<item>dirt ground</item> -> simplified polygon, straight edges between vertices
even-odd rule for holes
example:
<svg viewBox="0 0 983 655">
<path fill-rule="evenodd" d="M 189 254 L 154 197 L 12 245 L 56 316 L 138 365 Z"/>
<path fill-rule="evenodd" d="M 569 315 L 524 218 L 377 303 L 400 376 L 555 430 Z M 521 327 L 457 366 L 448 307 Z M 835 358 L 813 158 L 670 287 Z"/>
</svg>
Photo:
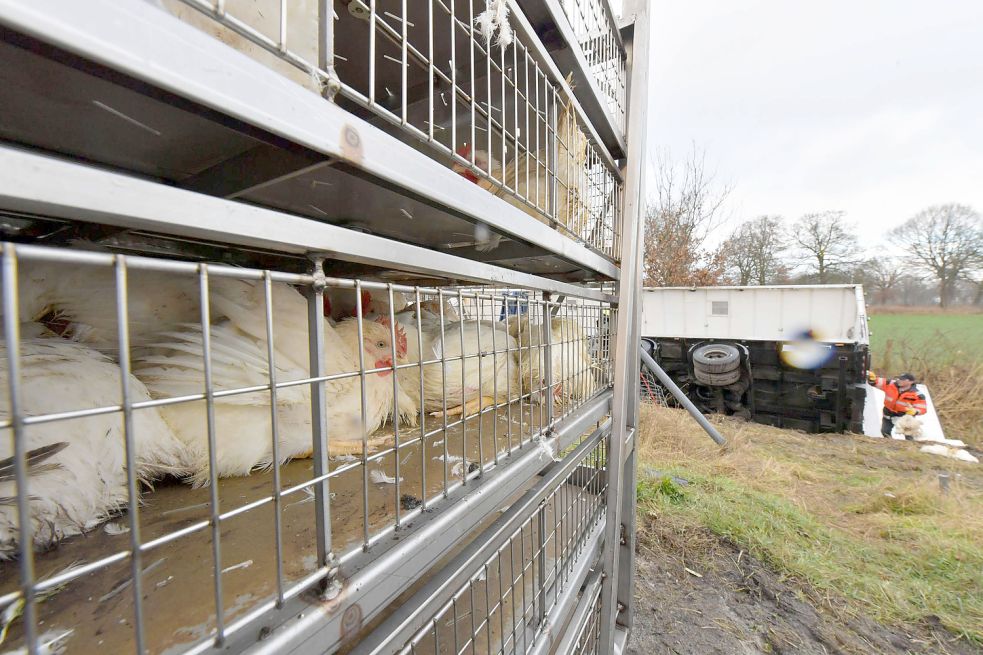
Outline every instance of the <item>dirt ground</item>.
<svg viewBox="0 0 983 655">
<path fill-rule="evenodd" d="M 628 651 L 629 655 L 676 655 L 829 654 L 939 654 L 966 655 L 983 653 L 939 627 L 908 632 L 883 626 L 865 617 L 850 613 L 840 604 L 779 575 L 747 553 L 705 531 L 684 535 L 656 533 L 639 543 L 635 589 L 635 619 Z"/>
</svg>

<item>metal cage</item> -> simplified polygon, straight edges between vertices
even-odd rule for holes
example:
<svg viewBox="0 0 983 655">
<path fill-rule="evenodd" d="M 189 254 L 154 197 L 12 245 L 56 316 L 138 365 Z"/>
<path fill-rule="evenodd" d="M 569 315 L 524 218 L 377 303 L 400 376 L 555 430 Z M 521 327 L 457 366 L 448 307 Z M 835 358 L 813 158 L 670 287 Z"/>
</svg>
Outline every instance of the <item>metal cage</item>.
<svg viewBox="0 0 983 655">
<path fill-rule="evenodd" d="M 591 141 L 586 115 L 518 11 L 500 27 L 498 35 L 485 40 L 475 18 L 492 7 L 486 0 L 410 2 L 399 0 L 335 0 L 333 7 L 312 2 L 273 2 L 265 15 L 255 3 L 220 0 L 170 0 L 163 5 L 175 15 L 274 67 L 315 91 L 341 92 L 340 101 L 355 111 L 366 110 L 385 121 L 377 125 L 388 128 L 439 161 L 448 161 L 457 172 L 572 238 L 614 259 L 620 250 L 622 175 L 611 155 Z M 622 85 L 609 99 L 623 112 L 624 69 L 607 74 L 608 62 L 600 50 L 592 55 L 590 70 L 608 89 Z M 589 19 L 578 9 L 578 37 L 590 39 L 588 26 L 603 17 L 594 5 Z M 333 24 L 330 53 L 322 36 L 327 19 Z M 506 45 L 500 31 L 515 34 Z"/>
<path fill-rule="evenodd" d="M 563 72 L 524 3 L 488 1 L 93 0 L 88 4 L 0 0 L 0 81 L 13 91 L 0 101 L 0 213 L 3 350 L 0 391 L 0 641 L 29 651 L 198 652 L 609 652 L 630 629 L 635 425 L 637 421 L 637 312 L 644 92 L 627 99 L 626 70 L 634 52 L 648 52 L 648 8 L 628 7 L 620 30 L 606 1 L 562 4 L 588 65 Z M 611 116 L 622 136 L 631 123 L 624 153 L 610 146 Z M 499 11 L 490 34 L 481 13 Z M 643 65 L 631 84 L 647 84 Z"/>
</svg>

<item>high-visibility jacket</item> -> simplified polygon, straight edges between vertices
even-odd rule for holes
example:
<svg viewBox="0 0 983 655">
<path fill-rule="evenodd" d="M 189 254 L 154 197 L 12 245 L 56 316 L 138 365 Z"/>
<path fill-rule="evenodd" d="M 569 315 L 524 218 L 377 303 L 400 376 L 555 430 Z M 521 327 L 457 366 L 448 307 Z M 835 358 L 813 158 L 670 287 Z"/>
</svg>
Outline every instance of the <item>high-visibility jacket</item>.
<svg viewBox="0 0 983 655">
<path fill-rule="evenodd" d="M 927 406 L 925 396 L 917 390 L 917 386 L 913 384 L 908 391 L 902 392 L 897 385 L 897 381 L 878 377 L 874 385 L 885 392 L 884 413 L 891 416 L 899 416 L 905 414 L 909 408 L 915 409 L 917 414 L 922 415 L 927 412 Z"/>
</svg>

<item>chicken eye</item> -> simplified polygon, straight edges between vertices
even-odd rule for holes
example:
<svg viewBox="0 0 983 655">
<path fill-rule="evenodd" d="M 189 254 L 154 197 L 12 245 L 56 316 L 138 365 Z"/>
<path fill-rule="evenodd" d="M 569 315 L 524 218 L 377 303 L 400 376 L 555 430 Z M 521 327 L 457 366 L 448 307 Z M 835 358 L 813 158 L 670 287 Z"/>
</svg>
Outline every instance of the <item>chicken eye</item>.
<svg viewBox="0 0 983 655">
<path fill-rule="evenodd" d="M 386 346 L 385 342 L 380 340 L 376 342 L 376 346 L 381 349 L 386 347 L 384 346 Z"/>
</svg>

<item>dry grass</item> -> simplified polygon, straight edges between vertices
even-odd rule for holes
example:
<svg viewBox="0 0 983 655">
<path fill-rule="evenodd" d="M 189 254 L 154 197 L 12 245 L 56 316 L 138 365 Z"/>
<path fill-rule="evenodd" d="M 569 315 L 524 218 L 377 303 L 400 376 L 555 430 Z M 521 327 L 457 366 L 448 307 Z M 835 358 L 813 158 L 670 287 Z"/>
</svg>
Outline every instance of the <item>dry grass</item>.
<svg viewBox="0 0 983 655">
<path fill-rule="evenodd" d="M 948 438 L 961 439 L 978 449 L 983 450 L 983 362 L 975 362 L 962 365 L 955 365 L 924 369 L 923 380 L 931 391 L 933 401 Z"/>
<path fill-rule="evenodd" d="M 928 387 L 934 404 L 948 438 L 961 439 L 978 449 L 983 449 L 983 361 L 974 358 L 954 359 L 943 359 L 935 348 L 923 348 L 919 350 L 907 347 L 903 342 L 897 345 L 890 341 L 887 350 L 874 360 L 880 371 L 915 371 L 918 379 Z M 946 343 L 940 339 L 938 348 L 944 348 Z"/>
<path fill-rule="evenodd" d="M 718 449 L 684 411 L 647 407 L 643 410 L 640 447 L 642 465 L 639 510 L 662 525 L 660 529 L 703 527 L 747 549 L 782 572 L 807 583 L 822 595 L 836 597 L 855 611 L 861 611 L 884 623 L 899 625 L 931 621 L 934 615 L 952 632 L 976 643 L 983 643 L 983 468 L 919 453 L 915 444 L 849 435 L 809 435 L 726 419 L 716 419 L 729 444 Z M 685 488 L 665 483 L 661 476 L 646 475 L 646 468 L 667 472 L 691 481 Z M 943 496 L 936 476 L 942 471 L 953 473 L 952 491 Z"/>
<path fill-rule="evenodd" d="M 880 374 L 892 376 L 908 370 L 928 386 L 948 437 L 963 440 L 978 447 L 983 446 L 983 315 L 978 311 L 941 311 L 936 308 L 907 308 L 915 311 L 905 313 L 891 312 L 880 313 L 870 318 L 872 366 Z"/>
</svg>

